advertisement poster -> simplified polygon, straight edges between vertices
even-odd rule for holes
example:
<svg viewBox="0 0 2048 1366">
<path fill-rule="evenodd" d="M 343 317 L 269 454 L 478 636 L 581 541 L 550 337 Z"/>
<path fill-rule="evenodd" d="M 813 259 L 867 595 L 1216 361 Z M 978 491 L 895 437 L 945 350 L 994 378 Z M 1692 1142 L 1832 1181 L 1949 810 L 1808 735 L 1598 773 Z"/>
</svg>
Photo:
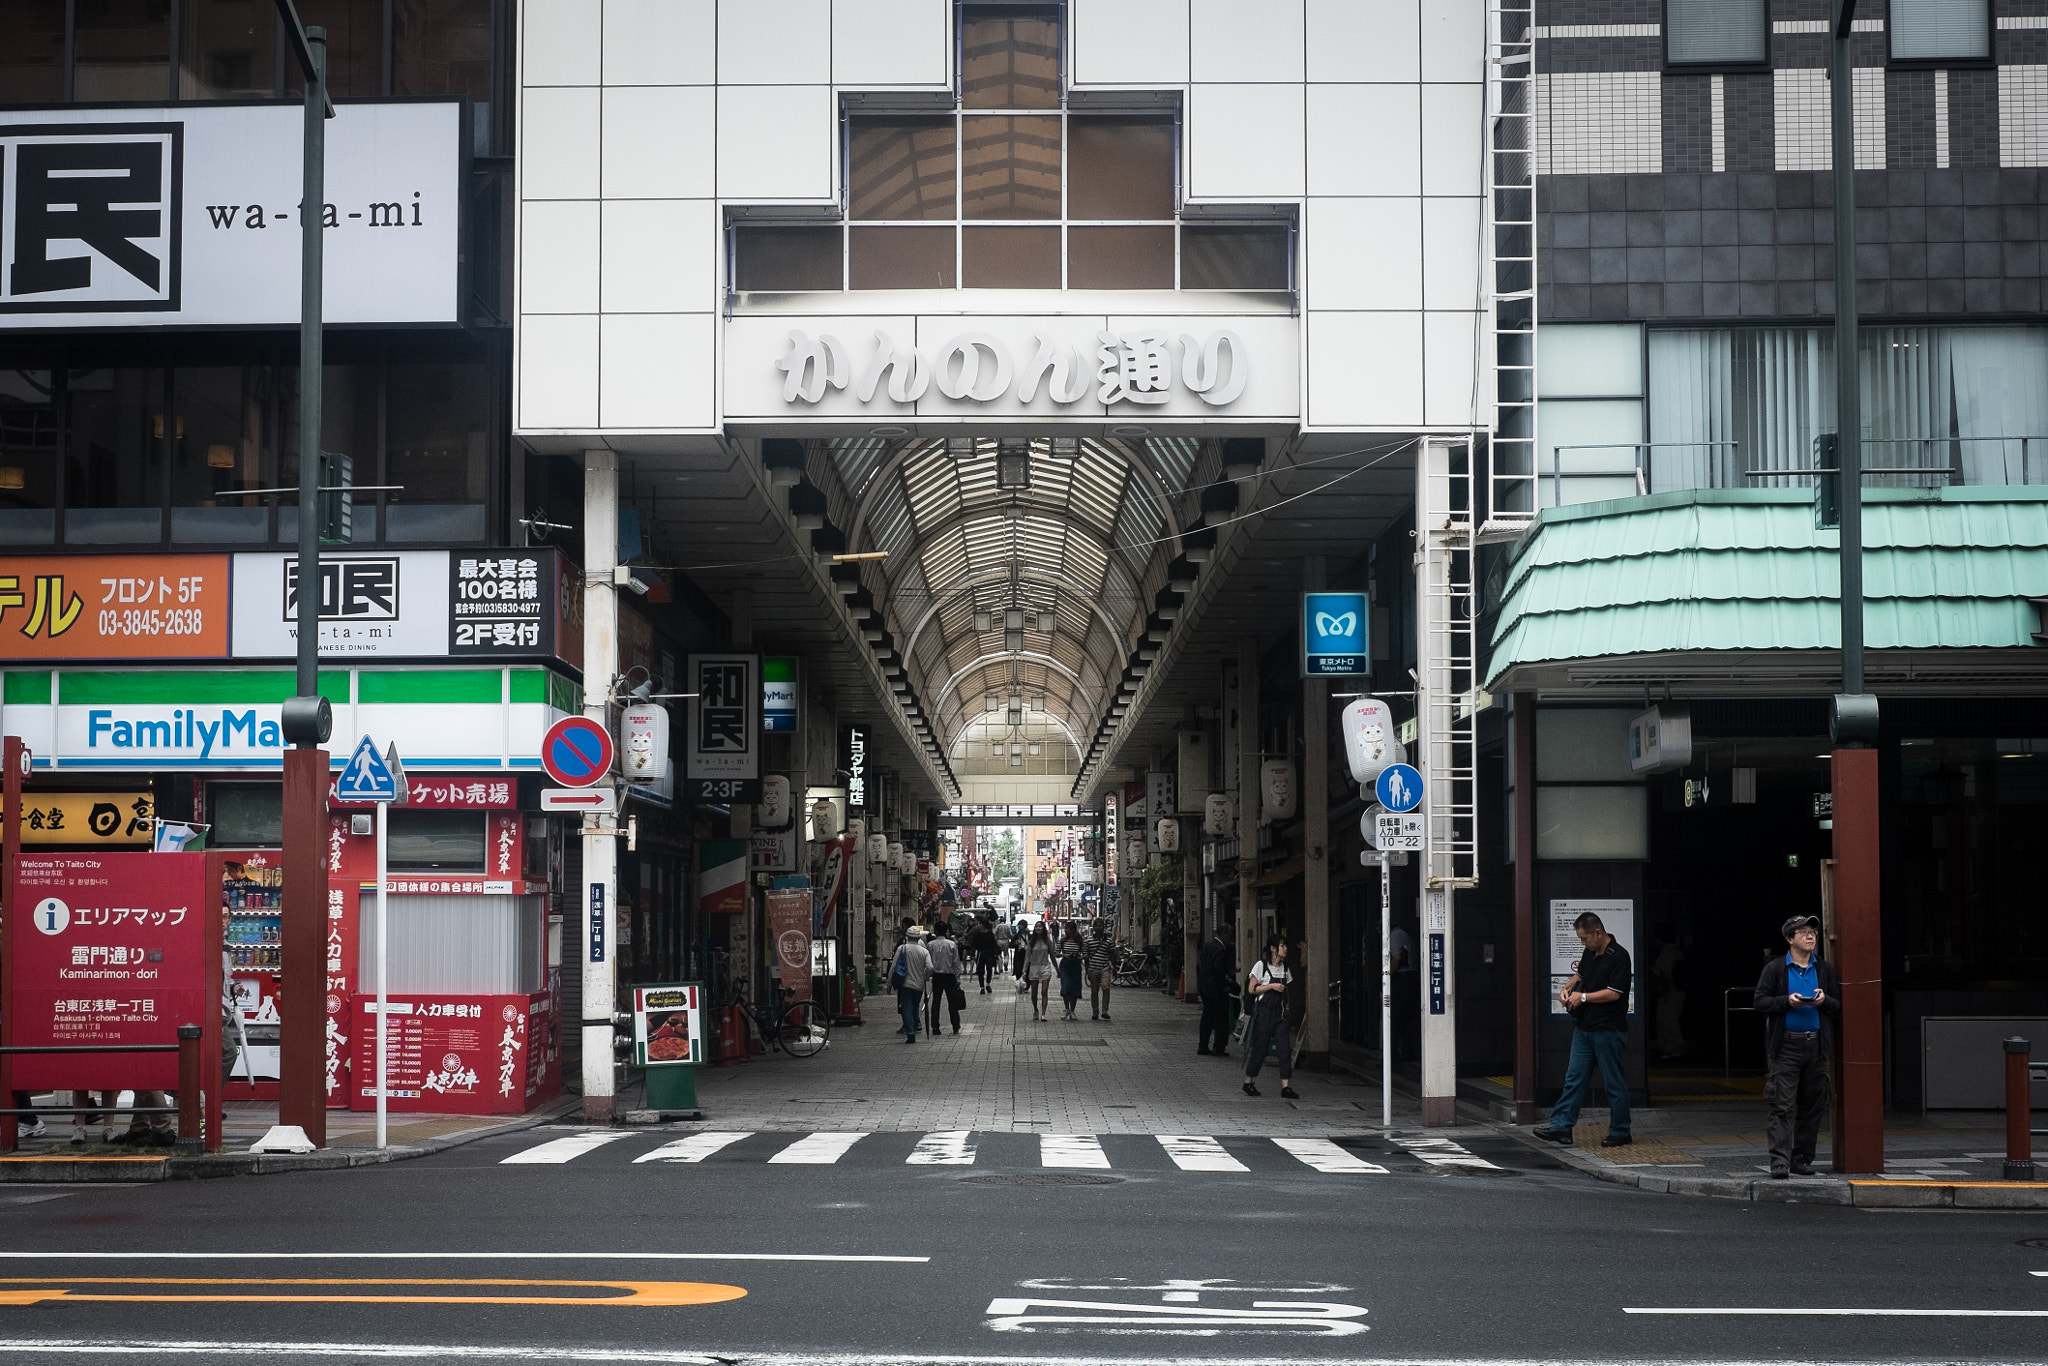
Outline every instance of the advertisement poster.
<svg viewBox="0 0 2048 1366">
<path fill-rule="evenodd" d="M 776 966 L 781 984 L 795 991 L 800 998 L 810 996 L 813 897 L 808 887 L 771 890 L 766 896 L 771 941 L 774 945 Z"/>
<path fill-rule="evenodd" d="M 635 1033 L 635 1065 L 646 1067 L 686 1065 L 704 1061 L 701 987 L 694 983 L 636 985 L 633 989 L 633 1009 Z"/>
<path fill-rule="evenodd" d="M 11 1041 L 16 1046 L 176 1043 L 178 1026 L 218 1020 L 217 973 L 208 972 L 209 889 L 205 854 L 21 854 L 8 904 L 27 912 L 10 933 L 13 1010 Z M 27 1090 L 50 1088 L 175 1089 L 178 1071 L 176 1054 L 21 1056 L 14 1061 L 14 1085 Z"/>
<path fill-rule="evenodd" d="M 520 1113 L 553 1095 L 558 1080 L 547 1058 L 551 1008 L 549 995 L 451 995 L 436 993 L 388 997 L 387 1026 L 389 1106 L 390 1111 L 466 1114 Z M 366 995 L 354 998 L 354 1012 L 351 1109 L 360 1111 L 376 1109 L 376 1000 Z"/>
<path fill-rule="evenodd" d="M 1549 1013 L 1553 1019 L 1569 1019 L 1570 1015 L 1558 998 L 1558 994 L 1576 970 L 1577 965 L 1586 950 L 1576 935 L 1573 922 L 1579 914 L 1590 911 L 1599 916 L 1606 930 L 1630 956 L 1634 971 L 1632 979 L 1628 1019 L 1639 1017 L 1641 964 L 1636 958 L 1637 951 L 1634 901 L 1626 899 L 1551 900 L 1549 921 L 1550 985 Z"/>
<path fill-rule="evenodd" d="M 0 657 L 11 661 L 224 659 L 229 654 L 230 559 L 228 555 L 0 556 Z"/>
<path fill-rule="evenodd" d="M 23 845 L 146 846 L 152 844 L 154 827 L 153 797 L 148 793 L 88 792 L 23 793 L 19 835 Z"/>
</svg>

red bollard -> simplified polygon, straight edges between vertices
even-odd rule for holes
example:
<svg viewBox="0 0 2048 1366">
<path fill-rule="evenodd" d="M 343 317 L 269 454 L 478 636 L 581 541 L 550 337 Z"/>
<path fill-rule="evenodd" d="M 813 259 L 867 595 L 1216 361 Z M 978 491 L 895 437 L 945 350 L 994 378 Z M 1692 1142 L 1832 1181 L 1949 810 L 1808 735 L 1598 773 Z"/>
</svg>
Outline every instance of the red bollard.
<svg viewBox="0 0 2048 1366">
<path fill-rule="evenodd" d="M 200 1054 L 202 1031 L 199 1025 L 187 1024 L 178 1027 L 178 1138 L 180 1150 L 197 1153 L 202 1146 L 201 1093 L 203 1084 Z"/>
<path fill-rule="evenodd" d="M 2033 1181 L 2035 1174 L 2031 1153 L 2030 1041 L 2016 1036 L 2003 1041 L 2006 1069 L 2007 1151 L 2002 1174 L 2004 1180 Z"/>
</svg>

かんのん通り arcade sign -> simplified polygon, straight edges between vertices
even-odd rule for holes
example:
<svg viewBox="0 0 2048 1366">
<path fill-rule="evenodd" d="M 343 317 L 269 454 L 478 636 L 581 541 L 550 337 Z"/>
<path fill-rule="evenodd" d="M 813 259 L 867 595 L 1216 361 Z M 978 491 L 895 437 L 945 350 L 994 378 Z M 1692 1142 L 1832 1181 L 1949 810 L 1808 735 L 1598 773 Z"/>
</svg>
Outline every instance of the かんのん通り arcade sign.
<svg viewBox="0 0 2048 1366">
<path fill-rule="evenodd" d="M 206 1025 L 218 1009 L 208 995 L 207 953 L 209 913 L 206 855 L 133 853 L 20 855 L 7 903 L 25 913 L 10 926 L 7 971 L 12 974 L 10 1043 L 17 1046 L 175 1044 L 180 1024 Z M 26 1055 L 13 1061 L 13 1084 L 18 1088 L 177 1088 L 177 1055 L 166 1054 Z"/>
</svg>

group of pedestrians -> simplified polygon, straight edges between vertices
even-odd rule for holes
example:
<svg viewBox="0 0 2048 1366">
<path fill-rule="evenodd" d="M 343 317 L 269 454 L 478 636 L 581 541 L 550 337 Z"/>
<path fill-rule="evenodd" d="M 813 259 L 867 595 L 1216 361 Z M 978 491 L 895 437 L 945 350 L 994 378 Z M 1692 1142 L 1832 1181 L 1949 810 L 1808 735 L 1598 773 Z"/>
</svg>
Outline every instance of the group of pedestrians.
<svg viewBox="0 0 2048 1366">
<path fill-rule="evenodd" d="M 1006 962 L 1021 994 L 1028 994 L 1034 1022 L 1050 1020 L 1052 982 L 1058 978 L 1064 1020 L 1077 1020 L 1084 984 L 1088 989 L 1092 1019 L 1109 1022 L 1115 948 L 1108 924 L 1097 921 L 1085 935 L 1076 920 L 1062 921 L 1057 941 L 1046 919 L 999 926 L 991 917 L 978 917 L 959 939 L 949 916 L 928 928 L 907 922 L 891 966 L 889 982 L 896 992 L 906 1043 L 916 1042 L 927 999 L 933 1004 L 932 1031 L 938 1032 L 938 1007 L 943 1001 L 953 1034 L 958 1034 L 967 999 L 960 979 L 971 963 L 979 995 L 992 994 L 995 974 Z"/>
</svg>

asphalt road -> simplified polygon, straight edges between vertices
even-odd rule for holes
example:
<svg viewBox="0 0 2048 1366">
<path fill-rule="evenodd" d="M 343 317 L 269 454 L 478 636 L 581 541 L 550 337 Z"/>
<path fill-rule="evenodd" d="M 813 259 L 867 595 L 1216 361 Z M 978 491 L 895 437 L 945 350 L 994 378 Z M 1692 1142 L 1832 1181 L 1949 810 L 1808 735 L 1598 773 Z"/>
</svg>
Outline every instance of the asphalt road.
<svg viewBox="0 0 2048 1366">
<path fill-rule="evenodd" d="M 636 1134 L 559 1163 L 504 1163 L 569 1129 L 491 1139 L 419 1161 L 341 1172 L 130 1187 L 0 1188 L 0 1354 L 44 1361 L 800 1362 L 1359 1361 L 2041 1361 L 2048 1358 L 2048 1214 L 1890 1213 L 1648 1195 L 1591 1181 L 1506 1138 L 1462 1140 L 1482 1166 L 1436 1164 L 1377 1137 L 1344 1147 L 1385 1172 L 1317 1172 L 1260 1138 L 1226 1138 L 1220 1148 L 1244 1170 L 1183 1170 L 1156 1138 L 1118 1134 L 1102 1140 L 1107 1169 L 1047 1170 L 1033 1135 L 978 1135 L 973 1165 L 911 1165 L 917 1134 L 873 1134 L 823 1166 L 769 1161 L 799 1135 L 753 1135 L 697 1162 L 634 1161 L 678 1134 Z"/>
</svg>

